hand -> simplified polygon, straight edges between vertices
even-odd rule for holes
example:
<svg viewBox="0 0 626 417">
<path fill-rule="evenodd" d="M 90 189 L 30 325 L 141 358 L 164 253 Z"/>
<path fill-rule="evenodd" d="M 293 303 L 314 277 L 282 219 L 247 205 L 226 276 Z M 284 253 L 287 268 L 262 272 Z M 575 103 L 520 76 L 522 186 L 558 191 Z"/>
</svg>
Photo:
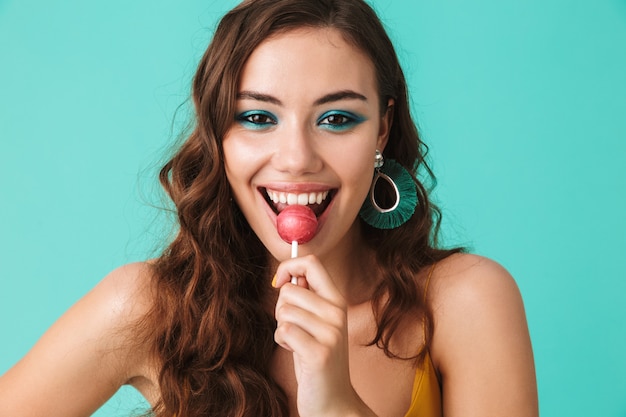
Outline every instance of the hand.
<svg viewBox="0 0 626 417">
<path fill-rule="evenodd" d="M 298 385 L 297 396 L 298 411 L 301 417 L 312 416 L 338 416 L 359 415 L 366 411 L 371 413 L 353 389 L 350 378 L 347 321 L 347 304 L 325 269 L 314 255 L 286 260 L 279 266 L 276 276 L 276 287 L 281 289 L 275 311 L 277 326 L 275 341 L 286 350 L 293 352 L 294 366 Z M 289 282 L 292 276 L 298 277 L 298 285 L 294 285 Z"/>
</svg>

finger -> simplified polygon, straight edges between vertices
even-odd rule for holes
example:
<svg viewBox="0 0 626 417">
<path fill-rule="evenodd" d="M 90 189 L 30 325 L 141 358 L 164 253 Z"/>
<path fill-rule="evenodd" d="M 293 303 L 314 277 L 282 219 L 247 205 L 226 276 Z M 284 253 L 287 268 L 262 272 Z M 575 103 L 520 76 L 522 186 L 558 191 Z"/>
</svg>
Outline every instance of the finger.
<svg viewBox="0 0 626 417">
<path fill-rule="evenodd" d="M 343 337 L 341 332 L 337 329 L 328 328 L 324 337 L 326 341 L 322 342 L 314 335 L 307 331 L 297 324 L 287 321 L 278 325 L 274 337 L 277 344 L 286 349 L 293 352 L 302 358 L 306 358 L 307 362 L 314 362 L 321 366 L 328 363 L 334 352 L 336 352 L 339 347 L 341 351 L 345 350 Z"/>
<path fill-rule="evenodd" d="M 347 326 L 344 312 L 336 306 L 328 305 L 325 310 L 332 310 L 321 316 L 319 311 L 325 311 L 319 309 L 311 311 L 302 308 L 298 305 L 286 303 L 281 305 L 276 311 L 277 329 L 287 324 L 289 329 L 295 326 L 308 334 L 316 341 L 323 344 L 332 346 L 343 341 L 343 335 L 347 333 Z"/>
<path fill-rule="evenodd" d="M 276 288 L 282 287 L 285 283 L 290 282 L 292 276 L 298 277 L 298 283 L 301 283 L 301 278 L 305 279 L 309 289 L 326 299 L 337 305 L 344 305 L 344 300 L 325 268 L 314 255 L 307 255 L 307 256 L 286 260 L 279 265 L 276 274 Z"/>
<path fill-rule="evenodd" d="M 291 285 L 286 285 L 281 288 L 279 297 L 276 304 L 275 311 L 275 316 L 277 321 L 286 320 L 290 320 L 295 323 L 301 324 L 305 330 L 307 327 L 304 321 L 311 321 L 312 317 L 338 328 L 344 328 L 346 321 L 346 312 L 344 307 L 334 304 L 315 293 L 304 288 Z M 305 311 L 308 315 L 304 315 Z"/>
<path fill-rule="evenodd" d="M 315 340 L 313 336 L 298 326 L 292 323 L 285 322 L 285 323 L 278 324 L 274 334 L 274 339 L 277 344 L 287 350 L 295 353 L 296 351 L 302 354 L 308 351 L 308 347 L 315 343 Z"/>
</svg>

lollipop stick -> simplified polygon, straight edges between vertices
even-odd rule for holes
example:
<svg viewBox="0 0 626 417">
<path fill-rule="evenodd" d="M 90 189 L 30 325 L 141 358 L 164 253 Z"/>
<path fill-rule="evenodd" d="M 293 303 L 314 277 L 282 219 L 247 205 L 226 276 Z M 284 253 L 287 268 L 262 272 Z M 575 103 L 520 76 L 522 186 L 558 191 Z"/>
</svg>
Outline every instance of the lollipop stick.
<svg viewBox="0 0 626 417">
<path fill-rule="evenodd" d="M 292 240 L 291 253 L 291 258 L 296 258 L 298 255 L 298 243 L 295 239 L 293 242 Z M 291 282 L 293 285 L 297 285 L 297 277 L 293 276 L 291 278 Z"/>
<path fill-rule="evenodd" d="M 302 205 L 289 205 L 282 210 L 277 216 L 276 221 L 277 231 L 280 237 L 287 243 L 291 243 L 291 258 L 296 258 L 298 255 L 298 243 L 304 244 L 308 242 L 314 237 L 317 230 L 318 223 L 315 213 L 308 206 Z M 297 285 L 297 277 L 291 276 L 291 283 Z"/>
</svg>

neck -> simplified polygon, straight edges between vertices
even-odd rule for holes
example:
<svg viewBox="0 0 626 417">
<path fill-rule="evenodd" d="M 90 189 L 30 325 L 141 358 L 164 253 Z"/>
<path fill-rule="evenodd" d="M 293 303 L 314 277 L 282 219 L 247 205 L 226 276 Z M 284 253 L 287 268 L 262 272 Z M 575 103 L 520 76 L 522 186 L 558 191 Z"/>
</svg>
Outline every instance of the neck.
<svg viewBox="0 0 626 417">
<path fill-rule="evenodd" d="M 361 226 L 357 220 L 350 230 L 333 250 L 320 256 L 320 260 L 332 278 L 334 283 L 342 294 L 349 306 L 358 305 L 370 300 L 375 287 L 378 282 L 380 275 L 375 256 L 375 251 L 366 245 L 361 232 Z"/>
</svg>

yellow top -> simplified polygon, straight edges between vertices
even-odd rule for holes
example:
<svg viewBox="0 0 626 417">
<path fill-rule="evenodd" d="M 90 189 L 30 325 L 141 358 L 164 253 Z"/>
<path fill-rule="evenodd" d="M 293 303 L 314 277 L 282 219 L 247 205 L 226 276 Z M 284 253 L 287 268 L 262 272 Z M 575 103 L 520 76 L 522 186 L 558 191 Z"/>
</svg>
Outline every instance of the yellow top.
<svg viewBox="0 0 626 417">
<path fill-rule="evenodd" d="M 433 364 L 429 353 L 427 352 L 421 367 L 417 370 L 413 386 L 411 404 L 407 412 L 404 417 L 442 417 L 442 405 L 440 384 Z M 426 297 L 429 285 L 435 268 L 437 264 L 435 262 L 431 267 L 426 280 L 424 291 L 424 302 L 426 302 Z M 426 334 L 424 338 L 426 341 Z"/>
<path fill-rule="evenodd" d="M 438 378 L 430 357 L 427 353 L 422 366 L 416 373 L 412 393 L 411 405 L 404 417 L 442 417 L 441 391 Z"/>
</svg>

